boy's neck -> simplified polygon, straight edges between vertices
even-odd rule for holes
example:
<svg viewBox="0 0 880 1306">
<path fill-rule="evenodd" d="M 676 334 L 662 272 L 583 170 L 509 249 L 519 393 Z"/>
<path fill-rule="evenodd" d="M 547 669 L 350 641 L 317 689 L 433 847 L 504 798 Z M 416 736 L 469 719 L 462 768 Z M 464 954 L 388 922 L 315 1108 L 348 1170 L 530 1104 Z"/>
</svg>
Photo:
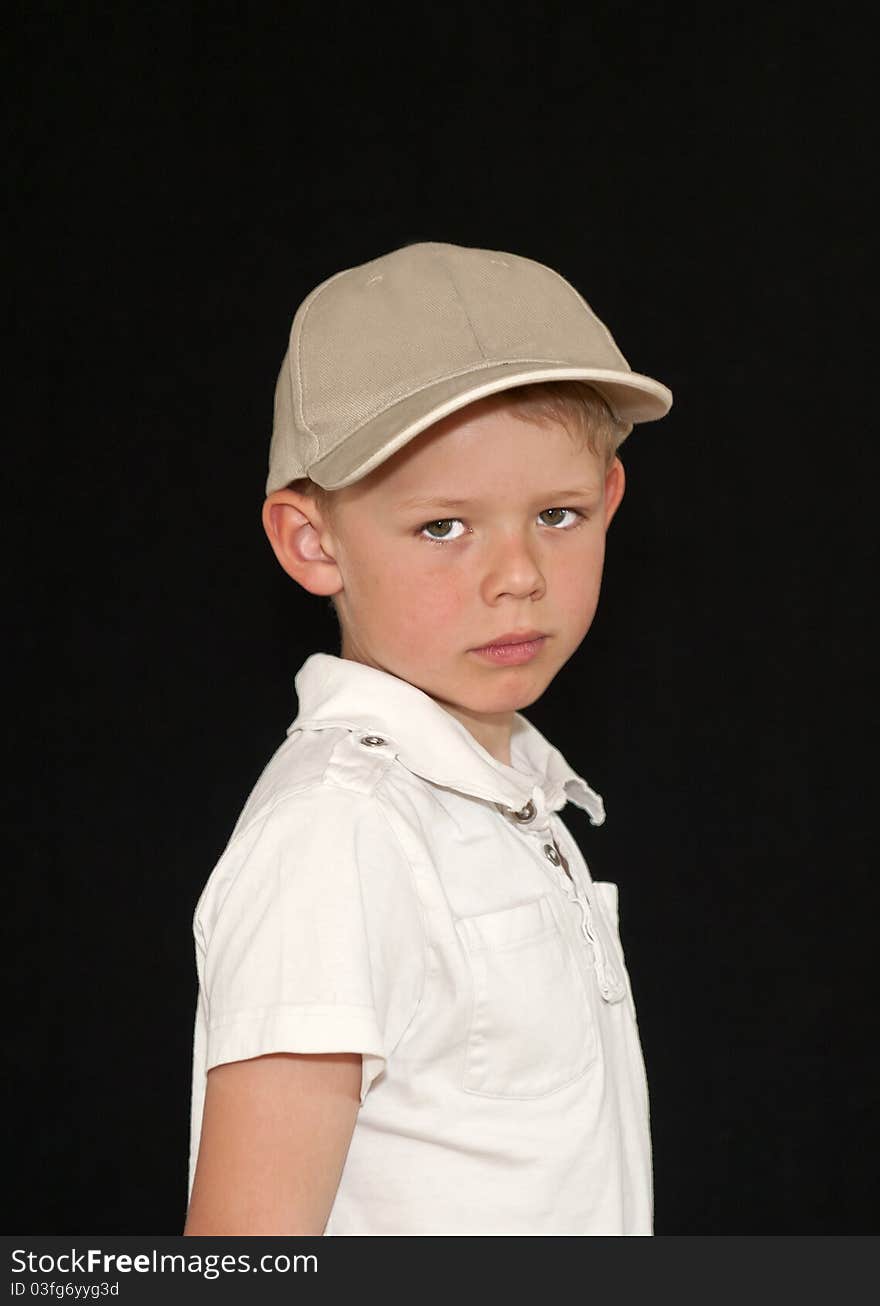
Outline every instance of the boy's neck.
<svg viewBox="0 0 880 1306">
<path fill-rule="evenodd" d="M 434 701 L 451 715 L 461 722 L 478 743 L 498 761 L 507 766 L 511 766 L 510 741 L 513 724 L 513 713 L 498 715 L 474 714 L 436 698 Z"/>
</svg>

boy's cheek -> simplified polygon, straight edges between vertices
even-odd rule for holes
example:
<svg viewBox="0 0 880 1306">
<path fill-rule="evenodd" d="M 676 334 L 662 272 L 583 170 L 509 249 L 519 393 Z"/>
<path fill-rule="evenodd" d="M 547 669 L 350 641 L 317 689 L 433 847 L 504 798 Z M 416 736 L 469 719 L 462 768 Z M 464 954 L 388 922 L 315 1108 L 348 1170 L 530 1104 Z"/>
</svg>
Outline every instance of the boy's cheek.
<svg viewBox="0 0 880 1306">
<path fill-rule="evenodd" d="M 415 649 L 423 649 L 427 639 L 438 647 L 444 643 L 454 642 L 463 625 L 462 614 L 462 601 L 453 593 L 433 587 L 415 578 L 409 587 L 403 580 L 396 586 L 393 600 L 394 608 L 389 624 L 409 646 Z"/>
</svg>

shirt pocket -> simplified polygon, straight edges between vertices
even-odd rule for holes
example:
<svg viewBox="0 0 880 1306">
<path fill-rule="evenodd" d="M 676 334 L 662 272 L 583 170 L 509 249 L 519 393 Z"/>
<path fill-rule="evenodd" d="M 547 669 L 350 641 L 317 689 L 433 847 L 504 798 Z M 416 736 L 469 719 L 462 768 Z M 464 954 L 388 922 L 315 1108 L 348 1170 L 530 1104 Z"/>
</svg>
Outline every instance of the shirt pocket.
<svg viewBox="0 0 880 1306">
<path fill-rule="evenodd" d="M 570 948 L 560 930 L 547 895 L 512 907 L 457 920 L 456 928 L 465 950 L 472 979 L 473 1003 L 465 1050 L 461 1088 L 470 1093 L 499 1098 L 536 1098 L 555 1092 L 583 1075 L 597 1058 L 597 1039 L 585 986 Z"/>
</svg>

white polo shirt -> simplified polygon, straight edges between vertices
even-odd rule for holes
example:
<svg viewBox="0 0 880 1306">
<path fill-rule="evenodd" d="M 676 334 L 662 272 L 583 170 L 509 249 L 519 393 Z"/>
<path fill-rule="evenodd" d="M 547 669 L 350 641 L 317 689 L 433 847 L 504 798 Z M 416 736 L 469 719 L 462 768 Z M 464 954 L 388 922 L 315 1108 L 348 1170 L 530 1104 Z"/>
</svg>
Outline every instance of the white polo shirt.
<svg viewBox="0 0 880 1306">
<path fill-rule="evenodd" d="M 617 929 L 617 886 L 594 881 L 559 812 L 568 799 L 587 811 L 594 825 L 605 820 L 602 800 L 524 716 L 516 713 L 509 767 L 495 760 L 457 720 L 418 688 L 386 672 L 327 653 L 308 656 L 295 678 L 300 711 L 257 782 L 198 901 L 193 920 L 199 988 L 194 1035 L 189 1189 L 195 1173 L 207 1071 L 215 1065 L 274 1052 L 361 1052 L 362 1078 L 358 1118 L 325 1235 L 651 1235 L 652 1185 L 648 1095 L 632 997 Z"/>
</svg>

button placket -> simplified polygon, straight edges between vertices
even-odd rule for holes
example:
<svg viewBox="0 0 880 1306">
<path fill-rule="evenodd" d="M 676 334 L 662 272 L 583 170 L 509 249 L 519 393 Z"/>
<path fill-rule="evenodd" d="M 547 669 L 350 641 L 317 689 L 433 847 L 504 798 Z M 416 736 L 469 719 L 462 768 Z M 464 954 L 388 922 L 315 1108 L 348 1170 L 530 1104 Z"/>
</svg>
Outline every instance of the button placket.
<svg viewBox="0 0 880 1306">
<path fill-rule="evenodd" d="M 573 877 L 570 870 L 568 862 L 551 833 L 552 842 L 543 844 L 542 850 L 546 858 L 553 865 L 559 868 L 561 872 L 565 877 L 564 883 L 567 885 L 574 883 Z"/>
<path fill-rule="evenodd" d="M 571 870 L 568 860 L 560 847 L 552 827 L 553 812 L 545 812 L 545 824 L 537 829 L 535 825 L 537 811 L 535 803 L 531 799 L 518 811 L 500 804 L 495 804 L 512 823 L 518 824 L 523 831 L 542 840 L 542 854 L 557 870 L 556 882 L 561 886 L 568 900 L 577 903 L 581 913 L 581 931 L 593 950 L 597 974 L 603 969 L 604 953 L 595 933 L 589 900 Z M 600 977 L 600 985 L 604 984 L 604 973 Z"/>
<path fill-rule="evenodd" d="M 561 885 L 568 901 L 576 903 L 581 913 L 580 931 L 593 950 L 594 959 L 598 960 L 599 947 L 593 929 L 593 922 L 589 902 L 582 896 L 567 861 L 554 836 L 553 842 L 543 844 L 543 853 L 547 860 L 559 869 L 558 881 Z"/>
<path fill-rule="evenodd" d="M 590 947 L 593 960 L 593 967 L 601 994 L 606 1001 L 614 1001 L 619 994 L 617 977 L 609 964 L 607 954 L 596 928 L 589 896 L 580 878 L 573 873 L 556 837 L 553 827 L 553 817 L 555 810 L 544 813 L 545 823 L 539 829 L 536 825 L 537 807 L 531 798 L 521 809 L 515 809 L 496 802 L 496 807 L 525 833 L 540 839 L 544 858 L 556 868 L 555 882 L 561 887 L 568 901 L 576 903 L 580 912 L 580 932 Z"/>
<path fill-rule="evenodd" d="M 570 884 L 566 884 L 567 895 L 570 901 L 577 902 L 581 912 L 581 932 L 592 948 L 594 967 L 601 994 L 608 1001 L 613 1001 L 620 995 L 618 978 L 609 961 L 605 947 L 600 939 L 593 916 L 592 906 L 584 885 L 569 870 Z M 565 861 L 554 835 L 553 847 L 557 857 Z M 546 850 L 551 845 L 545 845 L 545 855 L 551 860 Z"/>
</svg>

